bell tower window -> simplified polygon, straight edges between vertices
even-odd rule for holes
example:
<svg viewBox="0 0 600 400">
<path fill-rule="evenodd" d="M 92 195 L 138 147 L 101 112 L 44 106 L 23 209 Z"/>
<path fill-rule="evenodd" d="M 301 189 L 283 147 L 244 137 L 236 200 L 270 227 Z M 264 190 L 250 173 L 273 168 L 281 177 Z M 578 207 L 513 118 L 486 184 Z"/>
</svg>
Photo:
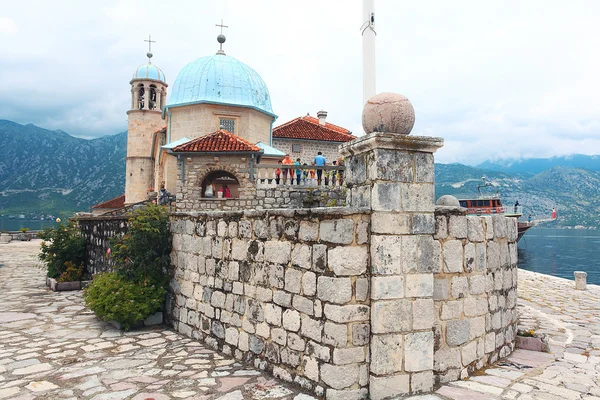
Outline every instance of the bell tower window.
<svg viewBox="0 0 600 400">
<path fill-rule="evenodd" d="M 138 109 L 142 110 L 144 107 L 145 93 L 145 89 L 142 83 L 139 85 L 138 94 Z"/>
<path fill-rule="evenodd" d="M 220 118 L 220 125 L 221 129 L 223 129 L 235 134 L 235 119 L 225 118 Z"/>
<path fill-rule="evenodd" d="M 150 90 L 149 105 L 149 109 L 152 110 L 156 109 L 157 103 L 157 95 L 156 86 L 154 85 L 150 85 Z"/>
</svg>

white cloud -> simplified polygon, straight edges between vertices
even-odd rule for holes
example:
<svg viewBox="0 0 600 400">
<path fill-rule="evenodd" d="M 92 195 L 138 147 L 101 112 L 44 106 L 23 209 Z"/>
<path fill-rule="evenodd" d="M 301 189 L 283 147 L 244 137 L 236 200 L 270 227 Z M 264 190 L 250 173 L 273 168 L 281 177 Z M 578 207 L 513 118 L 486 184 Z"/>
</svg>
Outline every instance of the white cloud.
<svg viewBox="0 0 600 400">
<path fill-rule="evenodd" d="M 4 57 L 0 67 L 3 84 L 0 88 L 0 118 L 35 124 L 81 136 L 95 136 L 125 130 L 130 91 L 128 82 L 134 69 L 145 61 L 147 34 L 153 34 L 153 62 L 164 70 L 169 84 L 190 60 L 216 52 L 217 24 L 222 17 L 227 27 L 225 51 L 257 70 L 270 88 L 274 111 L 279 115 L 278 123 L 325 108 L 330 121 L 361 134 L 362 91 L 360 22 L 362 5 L 360 0 L 253 1 L 237 0 L 208 1 L 108 0 L 99 5 L 73 0 L 60 1 L 60 7 L 42 0 L 5 4 L 0 19 L 0 41 Z M 600 89 L 600 25 L 596 23 L 600 3 L 593 0 L 581 0 L 566 7 L 561 0 L 482 2 L 478 0 L 400 2 L 392 0 L 376 0 L 377 48 L 377 91 L 394 91 L 406 95 L 416 108 L 417 120 L 413 133 L 444 137 L 446 145 L 435 154 L 438 161 L 476 163 L 488 158 L 561 155 L 572 153 L 600 154 L 600 103 L 596 99 Z"/>
<path fill-rule="evenodd" d="M 0 34 L 3 34 L 11 36 L 17 33 L 18 31 L 18 27 L 15 21 L 7 17 L 3 16 L 0 15 Z"/>
</svg>

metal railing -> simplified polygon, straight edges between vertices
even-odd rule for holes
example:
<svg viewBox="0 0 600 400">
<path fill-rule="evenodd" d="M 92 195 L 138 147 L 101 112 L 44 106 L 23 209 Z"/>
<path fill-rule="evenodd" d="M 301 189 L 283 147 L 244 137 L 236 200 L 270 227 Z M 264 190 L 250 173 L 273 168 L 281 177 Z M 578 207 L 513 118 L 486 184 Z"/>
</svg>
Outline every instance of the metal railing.
<svg viewBox="0 0 600 400">
<path fill-rule="evenodd" d="M 289 185 L 310 187 L 325 186 L 334 187 L 343 185 L 344 181 L 345 166 L 324 166 L 320 167 L 307 165 L 301 165 L 259 164 L 255 166 L 256 172 L 254 177 L 257 187 L 272 187 L 284 185 Z"/>
</svg>

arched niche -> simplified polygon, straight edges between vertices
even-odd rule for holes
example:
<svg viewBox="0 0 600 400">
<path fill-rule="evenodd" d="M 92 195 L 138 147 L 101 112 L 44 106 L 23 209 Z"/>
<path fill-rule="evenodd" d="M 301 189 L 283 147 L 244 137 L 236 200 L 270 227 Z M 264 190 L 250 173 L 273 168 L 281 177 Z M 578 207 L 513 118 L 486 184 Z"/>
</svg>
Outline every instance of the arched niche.
<svg viewBox="0 0 600 400">
<path fill-rule="evenodd" d="M 201 194 L 202 198 L 207 198 L 206 193 L 207 187 L 212 184 L 214 192 L 214 198 L 219 198 L 219 194 L 225 187 L 230 189 L 230 198 L 239 198 L 240 192 L 240 183 L 233 173 L 223 170 L 215 170 L 207 173 L 201 182 Z M 222 197 L 226 197 L 224 191 Z"/>
</svg>

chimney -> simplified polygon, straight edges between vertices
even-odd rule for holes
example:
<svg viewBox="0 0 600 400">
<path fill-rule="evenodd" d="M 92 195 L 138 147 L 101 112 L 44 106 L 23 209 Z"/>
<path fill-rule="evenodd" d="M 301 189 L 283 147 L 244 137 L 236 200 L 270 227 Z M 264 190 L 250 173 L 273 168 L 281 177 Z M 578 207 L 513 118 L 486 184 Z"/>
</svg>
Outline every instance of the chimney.
<svg viewBox="0 0 600 400">
<path fill-rule="evenodd" d="M 317 116 L 319 120 L 319 124 L 324 126 L 326 123 L 327 112 L 322 110 L 317 112 Z"/>
</svg>

